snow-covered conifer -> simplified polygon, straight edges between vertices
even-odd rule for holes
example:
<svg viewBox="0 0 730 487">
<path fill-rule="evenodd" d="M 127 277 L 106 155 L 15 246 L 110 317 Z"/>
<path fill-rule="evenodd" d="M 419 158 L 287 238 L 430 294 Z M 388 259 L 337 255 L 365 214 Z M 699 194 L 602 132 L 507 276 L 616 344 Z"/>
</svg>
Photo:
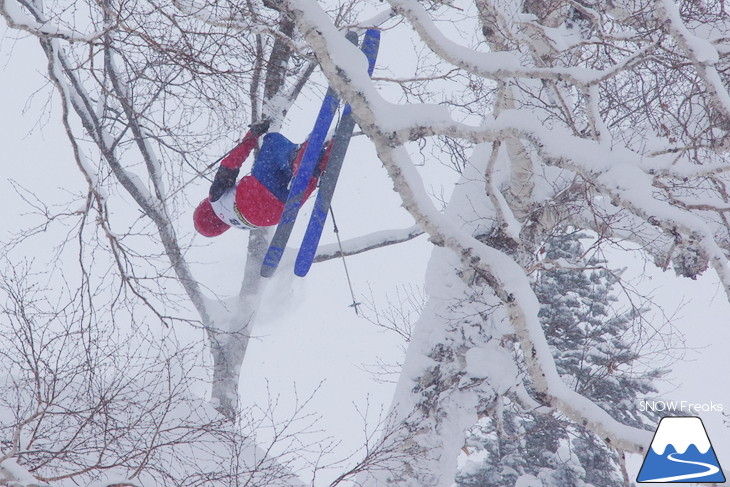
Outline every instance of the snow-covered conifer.
<svg viewBox="0 0 730 487">
<path fill-rule="evenodd" d="M 542 260 L 544 269 L 538 272 L 533 285 L 541 306 L 539 316 L 562 379 L 578 392 L 592 400 L 617 420 L 640 428 L 648 425 L 649 413 L 639 413 L 638 402 L 655 391 L 653 381 L 662 371 L 639 365 L 640 345 L 634 333 L 644 309 L 622 308 L 617 287 L 620 271 L 605 268 L 606 263 L 592 255 L 586 256 L 585 243 L 590 235 L 570 228 L 556 230 L 544 244 Z M 538 487 L 556 487 L 570 485 L 583 485 L 587 487 L 610 487 L 623 484 L 622 455 L 589 430 L 554 411 L 532 410 L 515 401 L 498 401 L 471 432 L 468 442 L 471 449 L 466 459 L 466 467 L 459 476 L 459 486 L 479 486 L 512 487 L 533 477 Z"/>
</svg>

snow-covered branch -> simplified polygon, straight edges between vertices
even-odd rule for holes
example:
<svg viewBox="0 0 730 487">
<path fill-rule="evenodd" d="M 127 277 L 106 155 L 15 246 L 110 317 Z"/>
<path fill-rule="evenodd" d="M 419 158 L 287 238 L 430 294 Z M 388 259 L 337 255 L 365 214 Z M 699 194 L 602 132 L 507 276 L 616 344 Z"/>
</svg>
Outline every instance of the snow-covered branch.
<svg viewBox="0 0 730 487">
<path fill-rule="evenodd" d="M 48 487 L 48 484 L 37 479 L 25 468 L 18 464 L 16 460 L 12 458 L 7 458 L 0 460 L 0 481 L 4 485 L 11 487 Z"/>
<path fill-rule="evenodd" d="M 568 388 L 559 376 L 537 315 L 539 306 L 523 269 L 506 254 L 484 244 L 472 236 L 463 232 L 455 222 L 446 220 L 431 201 L 405 147 L 396 139 L 381 128 L 390 120 L 402 121 L 404 117 L 397 111 L 387 118 L 382 116 L 384 103 L 379 98 L 367 76 L 358 74 L 359 67 L 347 50 L 340 35 L 316 2 L 308 0 L 288 0 L 287 4 L 300 30 L 316 53 L 321 66 L 330 81 L 350 103 L 358 123 L 374 143 L 381 161 L 385 164 L 405 207 L 429 236 L 434 244 L 448 248 L 458 256 L 465 268 L 473 269 L 487 281 L 509 311 L 509 315 L 519 337 L 533 384 L 544 403 L 554 405 L 576 422 L 585 424 L 616 448 L 636 452 L 643 451 L 651 437 L 647 432 L 620 424 L 594 403 Z M 446 123 L 447 113 L 422 106 L 420 114 L 425 126 L 435 121 Z M 475 129 L 472 133 L 496 140 L 497 133 Z M 515 126 L 501 126 L 499 130 L 514 132 Z"/>
<path fill-rule="evenodd" d="M 655 0 L 655 11 L 658 18 L 695 68 L 705 84 L 709 95 L 713 98 L 716 108 L 721 111 L 726 118 L 730 119 L 730 94 L 722 81 L 715 65 L 719 62 L 720 57 L 718 52 L 711 42 L 696 35 L 689 30 L 681 18 L 678 6 L 674 0 Z"/>
<path fill-rule="evenodd" d="M 31 6 L 27 2 L 20 0 L 2 0 L 0 3 L 0 13 L 11 28 L 22 30 L 31 34 L 39 37 L 60 39 L 71 42 L 82 42 L 86 43 L 95 41 L 102 37 L 107 30 L 85 34 L 59 24 L 55 24 L 45 19 L 39 20 L 38 17 L 34 18 L 28 15 L 22 8 Z"/>
<path fill-rule="evenodd" d="M 651 389 L 651 378 L 626 393 L 615 394 L 633 360 L 644 355 L 620 341 L 636 329 L 642 337 L 653 326 L 632 300 L 630 318 L 608 309 L 603 320 L 584 319 L 587 295 L 609 308 L 615 266 L 586 256 L 611 244 L 637 243 L 644 260 L 692 279 L 710 267 L 718 274 L 730 301 L 730 165 L 730 95 L 727 88 L 729 23 L 724 15 L 694 2 L 655 0 L 647 3 L 517 0 L 391 1 L 274 0 L 234 2 L 175 0 L 167 5 L 151 2 L 82 2 L 70 7 L 40 0 L 0 0 L 0 13 L 11 28 L 37 37 L 48 60 L 48 75 L 60 98 L 61 120 L 85 186 L 56 216 L 40 197 L 24 198 L 44 231 L 68 219 L 57 254 L 71 257 L 77 275 L 68 274 L 68 319 L 53 322 L 78 324 L 81 339 L 63 337 L 66 344 L 97 346 L 87 338 L 108 317 L 110 324 L 202 324 L 213 366 L 197 375 L 210 378 L 211 403 L 182 394 L 157 403 L 161 416 L 132 418 L 144 427 L 130 448 L 101 442 L 106 455 L 122 451 L 121 468 L 95 477 L 101 483 L 143 483 L 167 443 L 138 452 L 151 436 L 165 443 L 171 411 L 198 412 L 205 418 L 185 416 L 180 435 L 190 451 L 234 473 L 211 482 L 259 482 L 248 474 L 263 468 L 276 485 L 302 485 L 286 454 L 281 461 L 252 443 L 262 422 L 240 436 L 238 389 L 242 367 L 267 284 L 258 274 L 273 228 L 250 231 L 247 250 L 220 252 L 218 247 L 243 234 L 233 231 L 211 242 L 194 235 L 189 215 L 208 187 L 201 179 L 221 150 L 251 122 L 269 118 L 272 131 L 309 128 L 310 102 L 320 96 L 320 67 L 329 85 L 350 105 L 360 130 L 370 139 L 414 225 L 383 230 L 319 248 L 317 262 L 412 241 L 411 245 L 434 244 L 424 286 L 427 297 L 411 330 L 401 335 L 408 344 L 382 443 L 367 440 L 365 460 L 334 479 L 366 486 L 433 487 L 492 484 L 461 482 L 457 457 L 492 448 L 471 442 L 484 431 L 524 452 L 510 427 L 545 426 L 556 448 L 611 453 L 618 479 L 622 452 L 640 452 L 650 444 L 643 420 L 628 404 Z M 40 465 L 35 481 L 67 481 L 44 443 L 36 449 L 10 448 L 0 453 L 0 477 L 33 482 L 19 466 Z M 370 79 L 362 51 L 345 40 L 344 31 L 375 27 L 384 28 L 376 75 Z M 179 382 L 163 380 L 167 370 L 144 354 L 138 370 L 155 370 L 153 387 L 191 389 L 186 373 Z M 230 291 L 221 290 L 218 256 L 243 264 L 243 274 Z M 522 462 L 504 485 L 532 485 L 543 472 Z M 272 422 L 274 437 L 302 445 L 301 430 Z M 454 169 L 454 187 L 443 187 L 448 200 L 439 202 L 426 188 L 444 184 L 443 168 Z M 119 371 L 129 402 L 150 393 L 123 372 Z M 575 322 L 558 313 L 569 299 L 576 302 Z M 530 457 L 489 452 L 487 463 Z M 37 229 L 15 239 L 12 249 L 42 233 Z M 205 450 L 224 436 L 231 451 Z M 95 411 L 71 411 L 91 426 Z M 24 387 L 46 404 L 54 401 L 34 392 L 32 376 Z M 572 470 L 588 484 L 587 462 Z M 33 441 L 48 441 L 54 432 L 38 430 Z M 91 476 L 105 466 L 92 458 L 88 467 Z M 568 361 L 581 351 L 580 372 Z M 171 486 L 186 483 L 166 471 Z M 585 283 L 587 288 L 564 290 L 562 285 Z M 290 110 L 300 92 L 308 101 Z M 135 409 L 107 401 L 128 415 Z M 71 358 L 85 358 L 91 349 L 78 350 Z M 581 380 L 587 363 L 591 384 Z M 158 344 L 158 326 L 148 342 Z M 86 459 L 71 467 L 71 479 Z M 22 315 L 7 309 L 10 322 Z M 54 375 L 38 373 L 41 382 Z"/>
<path fill-rule="evenodd" d="M 620 424 L 594 403 L 567 387 L 560 377 L 537 316 L 539 305 L 522 268 L 507 255 L 483 244 L 469 235 L 465 234 L 440 214 L 431 203 L 407 153 L 404 148 L 392 149 L 376 141 L 381 159 L 385 162 L 407 208 L 428 233 L 435 244 L 445 246 L 459 256 L 464 266 L 473 269 L 483 277 L 509 310 L 509 316 L 520 340 L 533 384 L 543 403 L 556 407 L 576 422 L 587 425 L 600 436 L 616 448 L 641 453 L 651 439 L 648 432 Z"/>
<path fill-rule="evenodd" d="M 506 51 L 494 52 L 481 52 L 458 44 L 447 37 L 434 24 L 425 8 L 415 0 L 388 0 L 395 12 L 407 19 L 429 48 L 446 62 L 479 76 L 491 79 L 501 80 L 509 78 L 527 78 L 565 82 L 584 88 L 593 85 L 617 74 L 628 66 L 640 61 L 649 48 L 643 49 L 634 54 L 619 60 L 615 65 L 602 70 L 572 67 L 560 68 L 525 67 L 521 64 L 518 53 Z"/>
<path fill-rule="evenodd" d="M 165 213 L 166 194 L 161 176 L 161 166 L 150 143 L 150 136 L 143 128 L 140 114 L 134 110 L 134 100 L 130 95 L 127 87 L 129 82 L 123 78 L 114 61 L 113 54 L 115 49 L 112 39 L 105 37 L 104 63 L 112 86 L 129 122 L 137 146 L 144 160 L 156 199 L 155 206 L 159 206 L 161 212 Z M 146 199 L 146 206 L 150 206 L 150 195 Z"/>
<path fill-rule="evenodd" d="M 409 241 L 423 234 L 424 233 L 419 226 L 415 225 L 407 228 L 388 230 L 383 230 L 359 237 L 342 241 L 342 252 L 337 244 L 321 245 L 313 262 L 321 262 L 344 256 L 354 255 L 372 250 L 397 244 Z"/>
<path fill-rule="evenodd" d="M 213 26 L 227 28 L 233 27 L 241 31 L 256 29 L 258 25 L 249 19 L 238 10 L 234 10 L 217 8 L 213 8 L 213 5 L 187 0 L 173 0 L 172 3 L 177 9 L 185 15 L 192 17 L 206 24 Z M 258 13 L 248 7 L 246 12 L 250 17 Z M 221 14 L 222 10 L 226 14 Z"/>
</svg>

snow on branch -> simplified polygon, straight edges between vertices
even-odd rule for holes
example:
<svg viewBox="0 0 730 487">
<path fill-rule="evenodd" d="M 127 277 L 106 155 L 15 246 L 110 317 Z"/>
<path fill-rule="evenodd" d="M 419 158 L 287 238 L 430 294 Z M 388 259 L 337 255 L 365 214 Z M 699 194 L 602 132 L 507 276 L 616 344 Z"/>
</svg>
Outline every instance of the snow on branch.
<svg viewBox="0 0 730 487">
<path fill-rule="evenodd" d="M 520 341 L 534 386 L 543 403 L 557 407 L 575 422 L 585 425 L 616 448 L 641 453 L 650 440 L 649 432 L 621 424 L 593 402 L 569 388 L 560 377 L 538 317 L 539 304 L 524 270 L 506 254 L 484 244 L 460 229 L 457 224 L 446 219 L 431 202 L 420 177 L 404 145 L 382 128 L 385 124 L 383 104 L 366 75 L 358 73 L 361 63 L 357 56 L 349 54 L 348 47 L 325 13 L 314 0 L 287 0 L 287 5 L 305 38 L 314 51 L 327 78 L 351 104 L 356 120 L 373 142 L 406 208 L 435 244 L 450 249 L 460 258 L 464 266 L 473 269 L 487 281 L 507 308 Z M 443 112 L 431 107 L 421 106 L 425 119 L 446 121 Z M 497 134 L 482 131 L 486 141 Z M 412 2 L 404 2 L 415 9 Z M 516 127 L 502 127 L 514 131 Z M 456 55 L 455 62 L 463 61 Z"/>
<path fill-rule="evenodd" d="M 429 48 L 442 59 L 455 66 L 477 75 L 492 79 L 519 78 L 529 78 L 567 82 L 580 87 L 587 87 L 611 77 L 643 57 L 648 47 L 634 54 L 618 61 L 615 66 L 602 70 L 573 67 L 565 68 L 529 68 L 522 66 L 516 53 L 504 51 L 498 52 L 480 52 L 458 44 L 447 37 L 436 27 L 425 8 L 416 0 L 388 0 L 394 11 L 406 18 Z"/>
<path fill-rule="evenodd" d="M 91 97 L 84 89 L 81 82 L 74 71 L 70 66 L 55 39 L 49 39 L 44 44 L 44 48 L 49 59 L 49 72 L 58 80 L 56 84 L 57 89 L 62 92 L 65 100 L 70 103 L 81 120 L 85 130 L 94 140 L 122 184 L 140 205 L 152 212 L 160 207 L 155 201 L 138 176 L 122 167 L 118 162 L 114 154 L 113 143 L 113 138 L 103 126 L 92 108 L 93 103 Z"/>
<path fill-rule="evenodd" d="M 43 39 L 41 43 L 49 60 L 49 75 L 61 96 L 62 110 L 62 120 L 68 137 L 73 149 L 76 161 L 89 186 L 89 191 L 93 194 L 100 216 L 99 223 L 109 241 L 121 278 L 138 298 L 164 322 L 165 318 L 135 287 L 123 264 L 125 252 L 120 244 L 107 219 L 106 197 L 99 186 L 97 173 L 88 162 L 79 147 L 69 120 L 69 106 L 73 107 L 80 118 L 85 129 L 96 141 L 98 146 L 122 184 L 151 218 L 157 222 L 163 243 L 183 286 L 189 294 L 205 323 L 209 323 L 207 302 L 189 269 L 176 242 L 169 219 L 163 218 L 155 211 L 157 207 L 137 176 L 125 170 L 107 143 L 111 138 L 105 131 L 90 109 L 90 99 L 83 89 L 65 60 L 55 39 Z"/>
<path fill-rule="evenodd" d="M 11 28 L 22 30 L 37 36 L 47 38 L 55 38 L 65 40 L 72 42 L 92 42 L 104 35 L 105 31 L 92 32 L 88 34 L 84 34 L 46 21 L 37 20 L 26 14 L 21 6 L 21 2 L 14 0 L 0 0 L 0 13 Z"/>
<path fill-rule="evenodd" d="M 446 219 L 432 204 L 414 167 L 404 147 L 392 149 L 376 142 L 382 159 L 390 173 L 407 209 L 429 234 L 433 242 L 448 248 L 460 257 L 464 266 L 472 268 L 488 282 L 497 295 L 508 308 L 511 321 L 517 332 L 534 386 L 542 402 L 558 408 L 575 422 L 585 425 L 613 446 L 626 451 L 642 452 L 650 438 L 648 432 L 626 426 L 618 422 L 593 402 L 569 388 L 560 378 L 550 349 L 538 318 L 539 305 L 524 270 L 506 254 L 483 244 Z"/>
<path fill-rule="evenodd" d="M 161 175 L 160 163 L 149 141 L 150 137 L 144 129 L 140 121 L 141 115 L 134 110 L 134 100 L 126 88 L 128 81 L 124 79 L 113 58 L 113 49 L 109 45 L 105 50 L 105 65 L 113 88 L 120 102 L 129 122 L 130 127 L 134 135 L 135 142 L 144 159 L 157 200 L 155 204 L 159 206 L 161 211 L 165 212 L 165 203 L 166 199 L 164 185 Z M 107 39 L 107 44 L 112 42 Z"/>
<path fill-rule="evenodd" d="M 14 458 L 6 457 L 0 458 L 0 482 L 4 485 L 11 487 L 15 486 L 22 487 L 48 487 L 48 484 L 39 481 L 25 468 L 18 464 Z"/>
<path fill-rule="evenodd" d="M 295 9 L 298 25 L 317 55 L 321 65 L 331 84 L 347 99 L 360 126 L 379 146 L 391 148 L 398 147 L 409 140 L 438 135 L 462 138 L 473 143 L 492 142 L 514 137 L 528 140 L 548 164 L 572 170 L 590 181 L 594 181 L 609 200 L 616 201 L 643 220 L 670 234 L 679 232 L 699 242 L 722 281 L 726 291 L 730 298 L 730 273 L 724 253 L 713 237 L 712 232 L 702 218 L 686 210 L 653 198 L 652 174 L 664 171 L 693 173 L 696 169 L 690 160 L 669 153 L 647 158 L 626 148 L 615 147 L 597 141 L 575 137 L 557 127 L 548 128 L 533 118 L 526 117 L 518 110 L 505 110 L 496 118 L 477 127 L 455 122 L 445 107 L 424 104 L 409 106 L 398 106 L 387 102 L 376 91 L 362 66 L 364 59 L 356 53 L 356 48 L 341 40 L 341 36 L 321 9 L 308 6 L 312 3 L 306 0 L 289 0 L 290 8 Z M 628 191 L 619 181 L 634 186 Z M 638 177 L 626 178 L 625 170 Z"/>
<path fill-rule="evenodd" d="M 218 11 L 221 9 L 216 9 L 204 2 L 197 2 L 189 0 L 173 0 L 172 3 L 179 11 L 188 16 L 193 17 L 202 22 L 213 26 L 225 28 L 235 28 L 242 31 L 249 30 L 255 30 L 255 24 L 239 13 L 239 10 L 228 12 L 230 15 L 221 15 Z M 252 14 L 249 10 L 248 15 Z"/>
<path fill-rule="evenodd" d="M 390 9 L 384 10 L 377 14 L 363 21 L 358 22 L 357 26 L 361 29 L 365 29 L 373 27 L 378 27 L 384 23 L 397 15 L 395 11 L 391 7 Z"/>
<path fill-rule="evenodd" d="M 409 241 L 425 233 L 417 224 L 407 228 L 380 231 L 363 236 L 347 240 L 342 242 L 342 252 L 337 244 L 321 245 L 316 256 L 313 262 L 321 262 L 344 256 L 354 255 L 375 249 L 393 245 Z"/>
<path fill-rule="evenodd" d="M 727 89 L 723 84 L 715 65 L 720 59 L 718 51 L 708 40 L 698 37 L 689 30 L 682 20 L 678 5 L 672 0 L 655 0 L 655 11 L 658 18 L 662 22 L 669 33 L 693 65 L 704 82 L 709 95 L 713 98 L 716 108 L 722 112 L 726 118 L 730 118 L 730 95 Z"/>
<path fill-rule="evenodd" d="M 665 232 L 681 240 L 681 235 L 699 244 L 720 278 L 727 295 L 730 300 L 730 273 L 727 256 L 716 240 L 711 229 L 703 218 L 691 211 L 655 197 L 656 187 L 653 182 L 653 172 L 672 162 L 677 162 L 676 158 L 661 156 L 646 158 L 627 149 L 613 148 L 591 140 L 572 138 L 571 143 L 566 145 L 567 135 L 554 128 L 549 131 L 539 124 L 527 122 L 516 112 L 501 114 L 496 123 L 501 130 L 514 130 L 520 132 L 520 137 L 528 139 L 547 163 L 572 170 L 592 182 L 614 203 L 626 209 L 644 221 L 660 228 Z"/>
<path fill-rule="evenodd" d="M 81 82 L 67 60 L 59 45 L 59 39 L 41 38 L 41 43 L 48 59 L 49 74 L 61 96 L 65 114 L 71 106 L 80 119 L 85 130 L 91 137 L 121 184 L 150 218 L 154 221 L 160 233 L 160 237 L 173 268 L 204 322 L 210 325 L 207 300 L 193 276 L 178 244 L 170 219 L 165 213 L 162 204 L 152 196 L 138 176 L 125 168 L 115 154 L 113 138 L 104 127 L 92 108 L 93 104 L 92 97 L 84 89 Z M 90 190 L 103 197 L 96 187 L 96 175 L 76 149 L 77 161 L 90 186 Z M 75 147 L 75 139 L 69 124 L 67 134 Z M 105 231 L 110 238 L 114 238 L 111 230 L 105 225 Z"/>
</svg>

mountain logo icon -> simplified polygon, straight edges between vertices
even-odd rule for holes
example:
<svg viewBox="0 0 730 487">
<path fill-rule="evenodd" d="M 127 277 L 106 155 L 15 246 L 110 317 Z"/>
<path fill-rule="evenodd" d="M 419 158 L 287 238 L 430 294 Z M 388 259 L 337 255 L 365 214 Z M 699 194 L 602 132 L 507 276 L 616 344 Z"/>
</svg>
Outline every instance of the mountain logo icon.
<svg viewBox="0 0 730 487">
<path fill-rule="evenodd" d="M 697 417 L 664 417 L 660 422 L 645 458 L 637 478 L 638 483 L 660 483 L 669 482 L 684 483 L 688 482 L 697 483 L 722 483 L 726 480 L 701 419 Z"/>
</svg>

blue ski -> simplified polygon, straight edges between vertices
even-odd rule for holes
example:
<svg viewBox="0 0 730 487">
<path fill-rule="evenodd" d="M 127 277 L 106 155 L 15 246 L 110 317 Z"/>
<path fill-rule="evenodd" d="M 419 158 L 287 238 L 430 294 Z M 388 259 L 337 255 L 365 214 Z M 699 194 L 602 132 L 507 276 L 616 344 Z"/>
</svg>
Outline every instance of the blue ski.
<svg viewBox="0 0 730 487">
<path fill-rule="evenodd" d="M 353 132 L 355 121 L 352 115 L 350 106 L 347 105 L 335 132 L 334 139 L 327 166 L 320 180 L 319 188 L 312 214 L 296 260 L 294 271 L 297 276 L 305 276 L 311 267 L 327 217 L 339 175 Z M 372 75 L 377 57 L 380 40 L 380 31 L 375 29 L 369 29 L 365 35 L 361 49 L 368 59 L 368 76 Z"/>
<path fill-rule="evenodd" d="M 339 103 L 338 96 L 333 89 L 329 88 L 324 98 L 312 131 L 310 135 L 298 169 L 291 183 L 288 197 L 281 218 L 263 261 L 260 273 L 262 277 L 271 277 L 274 273 L 279 264 L 288 241 L 300 208 L 303 202 L 303 198 L 320 156 L 325 140 Z M 355 32 L 347 32 L 346 37 L 352 44 L 357 44 L 359 38 Z"/>
</svg>

